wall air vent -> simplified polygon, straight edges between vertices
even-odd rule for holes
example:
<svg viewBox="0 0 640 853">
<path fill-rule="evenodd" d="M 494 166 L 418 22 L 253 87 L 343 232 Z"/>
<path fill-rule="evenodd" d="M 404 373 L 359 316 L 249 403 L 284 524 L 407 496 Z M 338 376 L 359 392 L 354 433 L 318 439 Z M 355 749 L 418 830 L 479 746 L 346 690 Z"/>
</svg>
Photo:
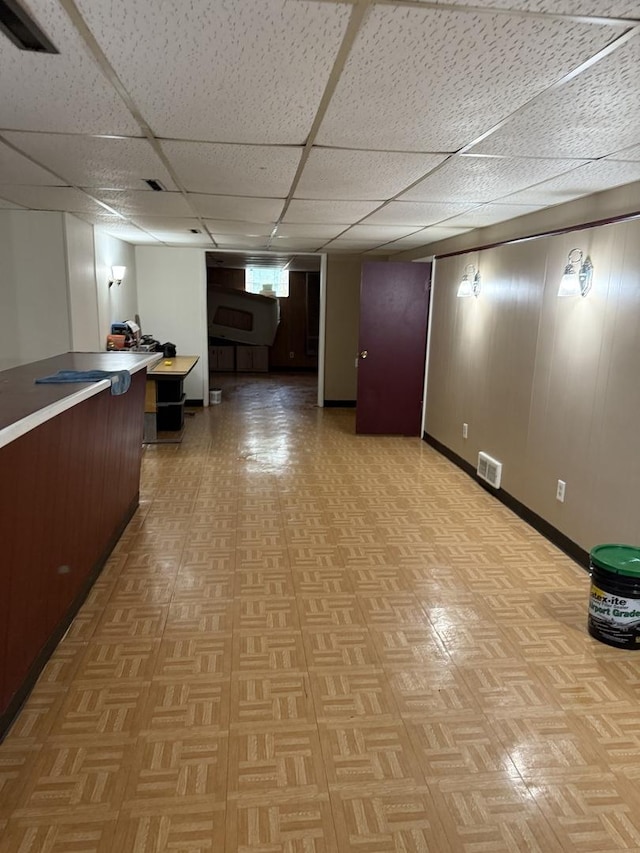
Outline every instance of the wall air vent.
<svg viewBox="0 0 640 853">
<path fill-rule="evenodd" d="M 153 191 L 160 192 L 164 192 L 167 190 L 164 186 L 159 180 L 153 179 L 144 179 L 144 181 Z"/>
<path fill-rule="evenodd" d="M 57 54 L 60 53 L 36 23 L 19 4 L 16 0 L 0 0 L 0 29 L 20 50 L 42 53 Z"/>
<path fill-rule="evenodd" d="M 485 481 L 496 489 L 500 488 L 502 469 L 502 464 L 484 452 L 479 452 L 478 457 L 477 474 L 479 478 Z"/>
</svg>

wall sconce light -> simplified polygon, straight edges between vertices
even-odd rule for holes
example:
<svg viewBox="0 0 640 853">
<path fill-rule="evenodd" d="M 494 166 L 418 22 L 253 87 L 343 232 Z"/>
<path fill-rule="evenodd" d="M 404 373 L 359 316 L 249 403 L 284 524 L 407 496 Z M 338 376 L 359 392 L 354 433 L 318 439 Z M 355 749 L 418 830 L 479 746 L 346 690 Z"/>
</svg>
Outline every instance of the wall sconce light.
<svg viewBox="0 0 640 853">
<path fill-rule="evenodd" d="M 120 285 L 124 277 L 127 267 L 123 266 L 116 265 L 111 267 L 111 274 L 112 276 L 108 283 L 109 288 L 114 284 Z"/>
<path fill-rule="evenodd" d="M 470 264 L 465 267 L 463 275 L 458 287 L 457 294 L 458 299 L 472 296 L 478 297 L 481 289 L 481 281 L 480 274 L 474 265 Z"/>
<path fill-rule="evenodd" d="M 569 252 L 568 259 L 560 284 L 558 292 L 558 297 L 576 296 L 586 296 L 592 287 L 593 265 L 589 257 L 584 258 L 583 252 L 579 248 L 574 248 Z"/>
</svg>

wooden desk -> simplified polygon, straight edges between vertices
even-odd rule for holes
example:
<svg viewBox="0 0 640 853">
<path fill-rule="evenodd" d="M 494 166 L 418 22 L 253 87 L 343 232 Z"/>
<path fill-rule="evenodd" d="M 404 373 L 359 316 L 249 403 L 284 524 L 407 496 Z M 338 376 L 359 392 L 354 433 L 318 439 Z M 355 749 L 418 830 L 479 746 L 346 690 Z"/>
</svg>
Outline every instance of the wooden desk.
<svg viewBox="0 0 640 853">
<path fill-rule="evenodd" d="M 183 389 L 183 381 L 199 360 L 199 356 L 177 356 L 167 359 L 161 358 L 147 370 L 147 382 L 145 400 L 145 420 L 144 443 L 179 443 L 182 439 L 184 428 L 184 408 L 186 396 Z"/>
</svg>

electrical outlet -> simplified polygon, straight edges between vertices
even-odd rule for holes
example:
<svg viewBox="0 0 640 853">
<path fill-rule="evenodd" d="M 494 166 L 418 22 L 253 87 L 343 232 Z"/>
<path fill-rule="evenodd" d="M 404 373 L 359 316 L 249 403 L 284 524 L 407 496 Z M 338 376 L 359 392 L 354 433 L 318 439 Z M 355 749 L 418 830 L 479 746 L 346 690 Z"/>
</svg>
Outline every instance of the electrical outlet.
<svg viewBox="0 0 640 853">
<path fill-rule="evenodd" d="M 292 351 L 290 351 L 289 354 L 289 358 L 292 359 L 295 357 L 295 353 Z"/>
<path fill-rule="evenodd" d="M 462 435 L 463 439 L 467 439 L 468 437 L 468 425 L 467 423 L 463 423 L 462 428 Z"/>
<path fill-rule="evenodd" d="M 556 499 L 560 502 L 564 502 L 565 499 L 566 483 L 567 482 L 560 480 L 557 481 L 557 486 Z"/>
</svg>

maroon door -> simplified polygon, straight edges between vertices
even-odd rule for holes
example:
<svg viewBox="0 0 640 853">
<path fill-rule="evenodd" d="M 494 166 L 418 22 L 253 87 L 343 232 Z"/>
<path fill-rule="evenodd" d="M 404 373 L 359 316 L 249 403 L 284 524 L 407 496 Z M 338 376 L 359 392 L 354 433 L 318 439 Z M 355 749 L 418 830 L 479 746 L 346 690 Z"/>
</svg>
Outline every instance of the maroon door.
<svg viewBox="0 0 640 853">
<path fill-rule="evenodd" d="M 362 267 L 356 421 L 356 433 L 361 434 L 386 434 L 416 436 L 420 434 L 424 377 L 431 263 L 394 262 L 386 263 L 366 262 Z"/>
</svg>

